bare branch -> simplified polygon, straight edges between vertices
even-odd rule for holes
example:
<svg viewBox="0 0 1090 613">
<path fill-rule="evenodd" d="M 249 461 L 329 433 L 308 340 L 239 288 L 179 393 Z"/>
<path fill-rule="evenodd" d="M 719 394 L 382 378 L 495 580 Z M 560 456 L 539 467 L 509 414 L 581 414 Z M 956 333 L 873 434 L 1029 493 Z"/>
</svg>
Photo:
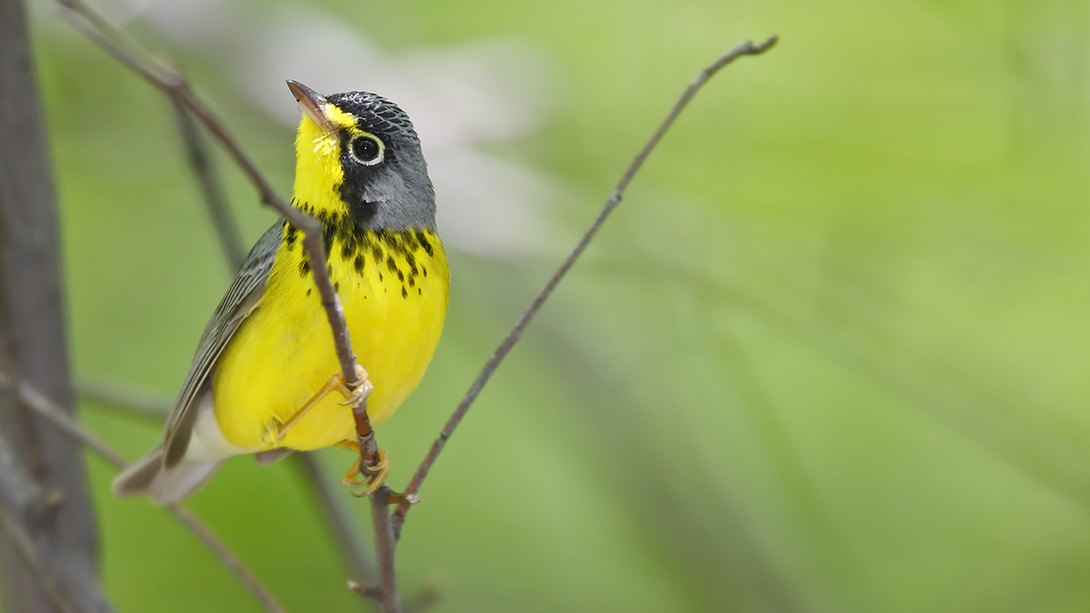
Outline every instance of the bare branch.
<svg viewBox="0 0 1090 613">
<path fill-rule="evenodd" d="M 48 558 L 53 556 L 53 550 L 30 533 L 55 521 L 55 512 L 64 495 L 62 490 L 54 489 L 47 493 L 26 471 L 22 461 L 4 436 L 0 433 L 0 521 L 8 540 L 12 544 L 50 605 L 65 613 L 98 610 L 101 603 L 79 601 L 79 605 L 65 592 L 62 585 L 64 571 Z M 9 378 L 0 371 L 0 387 L 10 391 Z"/>
<path fill-rule="evenodd" d="M 234 220 L 230 213 L 215 166 L 197 126 L 185 108 L 172 98 L 176 118 L 183 140 L 191 167 L 200 185 L 203 198 L 215 229 L 225 260 L 232 272 L 239 270 L 243 264 L 246 254 Z"/>
<path fill-rule="evenodd" d="M 361 584 L 350 579 L 347 583 L 347 587 L 351 590 L 356 592 L 366 597 L 377 601 L 381 601 L 381 589 L 375 586 Z"/>
<path fill-rule="evenodd" d="M 459 404 L 417 470 L 405 492 L 406 497 L 415 496 L 434 462 L 457 426 L 497 368 L 518 340 L 529 323 L 594 237 L 612 211 L 618 206 L 626 189 L 651 152 L 700 88 L 722 68 L 741 56 L 761 54 L 773 46 L 778 40 L 776 36 L 772 36 L 762 43 L 756 45 L 749 40 L 738 45 L 700 72 L 689 85 L 630 165 L 593 222 L 573 249 L 489 359 L 463 399 Z M 403 500 L 392 515 L 395 534 L 399 537 L 407 513 L 412 506 L 410 500 Z"/>
<path fill-rule="evenodd" d="M 397 541 L 394 531 L 392 517 L 389 510 L 390 498 L 393 492 L 388 486 L 383 485 L 370 497 L 373 524 L 375 537 L 376 554 L 379 562 L 380 594 L 380 602 L 387 613 L 400 613 L 402 609 L 398 590 L 395 563 L 395 553 Z"/>
<path fill-rule="evenodd" d="M 43 593 L 53 606 L 62 613 L 78 613 L 78 610 L 60 588 L 48 566 L 40 557 L 29 534 L 4 506 L 0 504 L 0 524 L 16 548 L 42 589 Z"/>
<path fill-rule="evenodd" d="M 128 44 L 120 33 L 80 0 L 57 0 L 70 22 L 101 47 L 165 94 L 177 105 L 188 110 L 224 148 L 256 188 L 263 203 L 274 208 L 304 234 L 303 243 L 312 264 L 311 268 L 318 291 L 332 329 L 337 356 L 346 382 L 351 387 L 358 385 L 356 364 L 342 307 L 329 279 L 326 257 L 321 242 L 322 226 L 316 219 L 289 204 L 279 195 L 215 114 L 192 90 L 183 75 L 161 62 L 139 59 L 134 45 Z"/>
<path fill-rule="evenodd" d="M 24 526 L 42 524 L 50 509 L 43 490 L 25 471 L 16 453 L 4 436 L 0 434 L 0 503 L 0 521 L 11 542 L 37 582 L 43 594 L 52 605 L 66 613 L 78 611 L 58 583 L 55 569 L 43 559 L 34 543 L 34 539 Z"/>
<path fill-rule="evenodd" d="M 117 469 L 122 470 L 128 466 L 127 461 L 118 452 L 113 449 L 100 437 L 86 428 L 79 422 L 66 413 L 58 406 L 26 382 L 18 384 L 18 393 L 27 406 L 43 417 L 49 420 L 68 435 L 86 445 L 105 459 Z"/>
<path fill-rule="evenodd" d="M 16 374 L 54 396 L 70 414 L 74 406 L 69 363 L 62 264 L 60 260 L 56 202 L 47 141 L 36 81 L 24 0 L 0 0 L 0 369 Z M 49 507 L 48 521 L 32 522 L 22 516 L 8 491 L 0 492 L 0 499 L 28 537 L 28 542 L 74 610 L 107 613 L 113 610 L 99 584 L 99 538 L 83 454 L 64 434 L 23 407 L 13 389 L 0 393 L 0 426 L 15 462 L 14 469 L 25 475 L 52 498 L 63 496 L 63 503 Z M 54 599 L 16 545 L 20 529 L 13 529 L 11 538 L 0 538 L 0 607 L 11 613 L 43 613 L 57 610 Z"/>
<path fill-rule="evenodd" d="M 167 510 L 172 514 L 203 542 L 251 593 L 263 608 L 270 613 L 286 613 L 271 594 L 241 560 L 209 529 L 187 510 L 179 505 L 167 505 Z M 119 470 L 129 467 L 124 458 L 99 437 L 61 409 L 58 405 L 27 383 L 17 383 L 19 397 L 37 414 L 47 419 L 69 436 L 93 450 Z M 6 387 L 14 384 L 5 374 L 0 373 L 0 384 Z"/>
<path fill-rule="evenodd" d="M 326 517 L 326 521 L 333 535 L 335 544 L 339 547 L 352 573 L 362 581 L 371 581 L 377 577 L 374 564 L 364 544 L 358 528 L 337 496 L 339 490 L 324 472 L 317 457 L 309 453 L 296 453 L 289 459 L 302 469 L 305 479 Z M 77 383 L 77 390 L 81 399 L 128 412 L 161 424 L 169 413 L 170 402 L 154 395 L 95 380 L 82 380 Z"/>
<path fill-rule="evenodd" d="M 326 522 L 333 534 L 334 540 L 341 551 L 353 575 L 360 581 L 372 582 L 376 577 L 375 564 L 365 545 L 358 527 L 346 510 L 343 501 L 343 489 L 339 483 L 334 483 L 324 471 L 318 457 L 311 453 L 295 453 L 291 459 L 303 470 L 305 480 L 318 500 L 326 518 Z"/>
<path fill-rule="evenodd" d="M 240 559 L 202 522 L 187 509 L 176 504 L 166 507 L 173 515 L 202 541 L 239 580 L 252 594 L 266 612 L 273 613 L 286 613 L 272 595 Z"/>
<path fill-rule="evenodd" d="M 172 403 L 166 399 L 149 392 L 124 387 L 100 380 L 81 379 L 76 381 L 76 390 L 80 399 L 107 407 L 118 409 L 163 424 L 170 412 Z"/>
</svg>

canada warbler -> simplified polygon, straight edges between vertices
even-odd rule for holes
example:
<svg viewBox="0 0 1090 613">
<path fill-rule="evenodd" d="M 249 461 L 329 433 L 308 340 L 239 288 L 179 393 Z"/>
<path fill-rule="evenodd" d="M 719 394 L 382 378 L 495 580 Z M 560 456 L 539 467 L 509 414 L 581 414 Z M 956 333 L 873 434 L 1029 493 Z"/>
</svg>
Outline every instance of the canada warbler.
<svg viewBox="0 0 1090 613">
<path fill-rule="evenodd" d="M 354 351 L 373 388 L 366 405 L 373 426 L 386 420 L 420 382 L 439 339 L 448 303 L 449 273 L 444 250 L 436 230 L 434 193 L 418 138 L 407 115 L 396 105 L 372 93 L 352 92 L 323 96 L 299 83 L 287 81 L 303 112 L 296 142 L 297 164 L 292 204 L 321 221 L 330 278 L 342 304 Z M 208 323 L 166 424 L 163 442 L 115 479 L 113 490 L 119 497 L 147 493 L 158 504 L 170 504 L 189 496 L 206 483 L 230 456 L 255 453 L 268 463 L 292 450 L 305 451 L 336 445 L 357 449 L 352 410 L 343 401 L 353 393 L 344 386 L 329 324 L 317 290 L 300 231 L 282 218 L 259 238 Z M 380 450 L 381 469 L 359 481 L 358 461 L 344 481 L 374 491 L 385 477 L 386 453 Z"/>
</svg>

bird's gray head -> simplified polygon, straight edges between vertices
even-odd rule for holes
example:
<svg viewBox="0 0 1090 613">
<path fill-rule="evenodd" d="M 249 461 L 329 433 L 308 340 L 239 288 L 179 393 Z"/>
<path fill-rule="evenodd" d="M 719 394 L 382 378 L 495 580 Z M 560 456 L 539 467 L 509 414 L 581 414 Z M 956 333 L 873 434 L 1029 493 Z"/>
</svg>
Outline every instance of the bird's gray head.
<svg viewBox="0 0 1090 613">
<path fill-rule="evenodd" d="M 418 137 L 406 113 L 395 104 L 378 95 L 357 91 L 324 96 L 290 80 L 288 84 L 304 112 L 296 147 L 298 157 L 295 196 L 298 205 L 307 207 L 317 213 L 347 206 L 349 215 L 360 228 L 398 230 L 435 227 L 435 197 Z"/>
</svg>

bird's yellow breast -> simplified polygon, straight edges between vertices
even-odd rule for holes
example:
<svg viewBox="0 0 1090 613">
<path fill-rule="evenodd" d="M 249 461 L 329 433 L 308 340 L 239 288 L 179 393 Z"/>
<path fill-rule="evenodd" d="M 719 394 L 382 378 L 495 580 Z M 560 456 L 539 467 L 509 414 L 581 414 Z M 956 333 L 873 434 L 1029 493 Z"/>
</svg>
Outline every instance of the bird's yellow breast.
<svg viewBox="0 0 1090 613">
<path fill-rule="evenodd" d="M 302 450 L 317 449 L 355 438 L 352 410 L 339 404 L 345 400 L 340 393 L 330 394 L 293 426 L 277 444 L 272 433 L 295 414 L 340 368 L 333 346 L 331 330 L 298 235 L 287 225 L 261 302 L 236 333 L 212 371 L 215 414 L 225 439 L 244 450 L 262 450 L 276 446 Z M 374 389 L 368 400 L 368 412 L 374 426 L 386 420 L 416 387 L 431 359 L 442 330 L 449 294 L 449 272 L 442 244 L 434 231 L 422 229 L 402 231 L 359 231 L 343 228 L 326 232 L 331 278 L 342 304 L 358 363 L 366 369 Z"/>
</svg>

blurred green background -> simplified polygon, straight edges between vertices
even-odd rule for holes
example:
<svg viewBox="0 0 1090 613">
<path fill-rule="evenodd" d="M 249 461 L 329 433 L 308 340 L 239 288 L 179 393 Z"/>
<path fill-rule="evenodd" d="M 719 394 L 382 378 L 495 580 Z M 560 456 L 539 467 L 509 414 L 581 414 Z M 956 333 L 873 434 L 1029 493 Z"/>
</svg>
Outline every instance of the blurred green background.
<svg viewBox="0 0 1090 613">
<path fill-rule="evenodd" d="M 402 488 L 480 366 L 596 211 L 639 147 L 695 72 L 738 41 L 778 33 L 782 42 L 764 57 L 742 59 L 707 85 L 649 161 L 619 210 L 490 384 L 441 457 L 407 521 L 398 561 L 405 598 L 436 585 L 444 592 L 434 611 L 1084 611 L 1090 609 L 1090 214 L 1090 3 L 1055 0 L 593 1 L 538 3 L 356 0 L 115 3 L 102 7 L 135 37 L 185 70 L 283 192 L 290 190 L 293 162 L 292 100 L 281 80 L 294 77 L 328 93 L 346 87 L 407 92 L 435 177 L 451 234 L 453 283 L 450 317 L 432 367 L 419 390 L 378 434 L 393 458 L 392 486 Z M 63 24 L 39 1 L 32 25 L 61 202 L 74 366 L 83 378 L 117 382 L 172 398 L 229 275 L 190 174 L 167 101 Z M 366 606 L 343 586 L 347 573 L 299 474 L 287 462 L 265 470 L 240 457 L 190 504 L 242 556 L 290 611 L 351 611 Z M 191 535 L 148 501 L 111 499 L 112 469 L 89 458 L 102 529 L 105 585 L 120 611 L 258 611 L 248 595 Z M 134 459 L 158 440 L 156 425 L 85 404 L 82 418 Z M 247 244 L 275 219 L 221 155 L 226 187 Z M 458 84 L 484 73 L 503 110 L 427 90 L 439 72 Z M 332 475 L 348 468 L 350 453 L 334 449 L 320 455 Z M 369 526 L 367 504 L 353 500 L 362 528 Z"/>
</svg>

